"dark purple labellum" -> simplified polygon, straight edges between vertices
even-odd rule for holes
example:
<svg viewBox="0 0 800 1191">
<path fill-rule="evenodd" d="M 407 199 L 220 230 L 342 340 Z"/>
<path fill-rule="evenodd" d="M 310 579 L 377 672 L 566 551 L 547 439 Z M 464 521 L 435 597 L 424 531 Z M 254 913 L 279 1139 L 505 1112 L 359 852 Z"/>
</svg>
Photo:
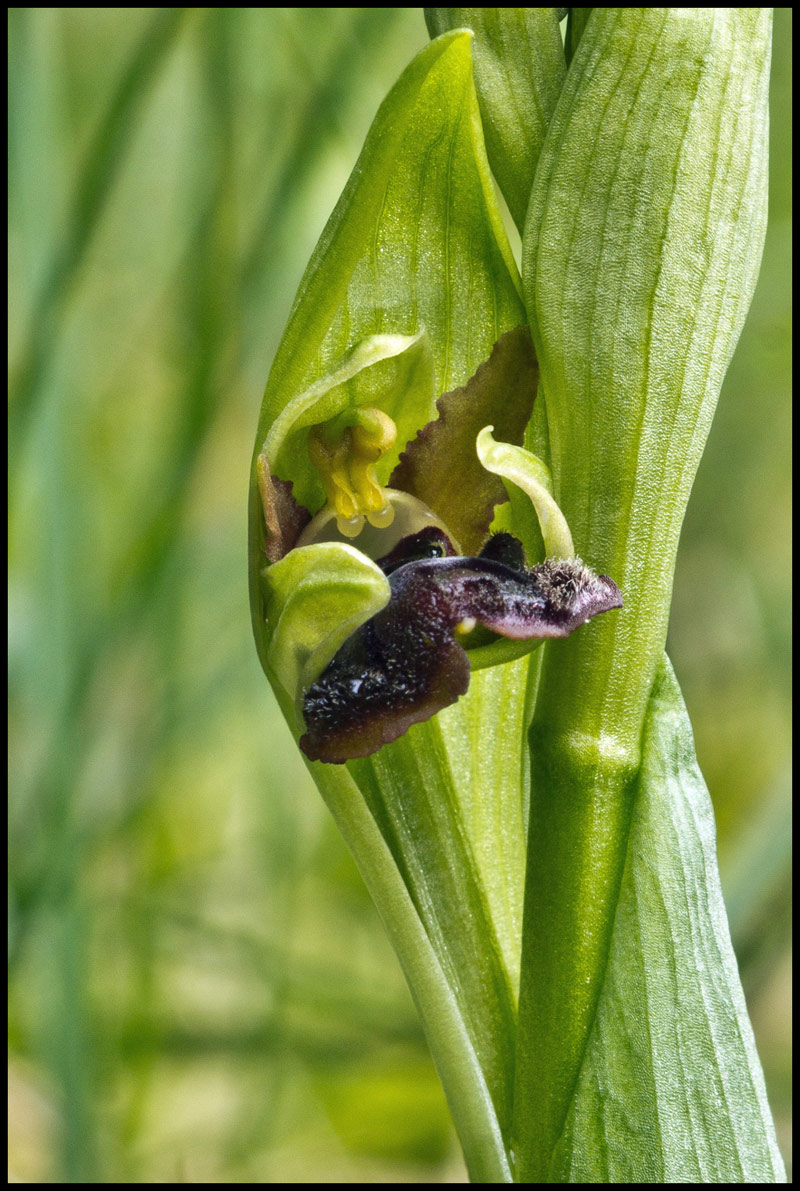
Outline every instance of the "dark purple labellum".
<svg viewBox="0 0 800 1191">
<path fill-rule="evenodd" d="M 450 544 L 441 532 L 428 530 L 406 539 L 380 563 L 389 576 L 391 595 L 388 605 L 353 633 L 306 693 L 302 709 L 307 731 L 299 743 L 309 759 L 337 763 L 370 754 L 404 734 L 413 723 L 424 721 L 465 693 L 469 685 L 470 663 L 455 630 L 468 631 L 474 623 L 504 637 L 519 640 L 565 637 L 598 613 L 622 606 L 621 594 L 611 578 L 596 575 L 579 560 L 549 561 L 526 570 L 521 545 L 509 533 L 492 536 L 478 557 L 446 556 Z"/>
</svg>

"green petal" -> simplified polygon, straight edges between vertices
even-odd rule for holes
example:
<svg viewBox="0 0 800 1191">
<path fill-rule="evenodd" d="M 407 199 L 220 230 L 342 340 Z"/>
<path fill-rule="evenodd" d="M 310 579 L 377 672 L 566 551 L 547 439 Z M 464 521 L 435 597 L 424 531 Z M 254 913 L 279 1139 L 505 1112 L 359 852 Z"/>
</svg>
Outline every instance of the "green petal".
<svg viewBox="0 0 800 1191">
<path fill-rule="evenodd" d="M 497 442 L 492 438 L 492 426 L 481 429 L 477 437 L 476 450 L 482 466 L 489 471 L 499 475 L 509 484 L 521 489 L 529 498 L 537 513 L 548 558 L 567 559 L 576 556 L 569 528 L 565 519 L 552 495 L 552 481 L 549 470 L 541 460 L 524 448 L 503 442 Z"/>
</svg>

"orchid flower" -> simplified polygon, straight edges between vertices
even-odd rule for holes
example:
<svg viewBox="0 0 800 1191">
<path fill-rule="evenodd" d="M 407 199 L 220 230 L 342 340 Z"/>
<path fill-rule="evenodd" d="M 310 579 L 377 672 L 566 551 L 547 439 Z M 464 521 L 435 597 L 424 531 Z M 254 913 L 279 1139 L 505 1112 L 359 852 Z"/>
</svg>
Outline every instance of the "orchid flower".
<svg viewBox="0 0 800 1191">
<path fill-rule="evenodd" d="M 597 614 L 622 605 L 617 586 L 576 559 L 568 527 L 551 494 L 551 481 L 545 464 L 519 446 L 495 442 L 491 426 L 483 426 L 474 442 L 472 428 L 490 414 L 502 419 L 509 432 L 521 437 L 532 410 L 536 367 L 528 330 L 521 326 L 503 336 L 466 386 L 437 400 L 437 415 L 403 449 L 385 487 L 381 482 L 396 455 L 397 426 L 382 405 L 402 412 L 405 392 L 419 399 L 433 383 L 432 356 L 422 333 L 409 338 L 384 335 L 357 346 L 327 380 L 293 403 L 268 435 L 257 464 L 264 513 L 263 582 L 269 658 L 296 705 L 301 749 L 313 760 L 340 762 L 370 754 L 467 693 L 470 669 L 499 664 L 529 651 L 546 639 L 566 636 Z M 495 510 L 508 500 L 501 477 L 524 490 L 538 512 L 547 558 L 529 570 L 521 540 L 507 531 L 488 536 Z M 297 437 L 305 440 L 307 455 L 317 474 L 301 470 L 293 481 L 272 474 L 270 456 L 295 462 Z M 351 587 L 336 596 L 341 618 L 336 622 L 326 593 L 336 556 L 353 584 L 360 567 L 360 596 Z M 382 390 L 364 372 L 387 360 L 393 361 Z M 293 498 L 295 485 L 313 507 L 320 502 L 315 486 L 324 490 L 324 503 L 313 515 Z M 359 383 L 377 405 L 344 404 Z M 304 627 L 300 638 L 291 606 L 299 591 Z M 309 601 L 318 560 L 321 576 L 315 600 Z M 322 410 L 330 415 L 325 423 L 307 423 Z M 301 568 L 302 589 L 293 583 Z"/>
</svg>

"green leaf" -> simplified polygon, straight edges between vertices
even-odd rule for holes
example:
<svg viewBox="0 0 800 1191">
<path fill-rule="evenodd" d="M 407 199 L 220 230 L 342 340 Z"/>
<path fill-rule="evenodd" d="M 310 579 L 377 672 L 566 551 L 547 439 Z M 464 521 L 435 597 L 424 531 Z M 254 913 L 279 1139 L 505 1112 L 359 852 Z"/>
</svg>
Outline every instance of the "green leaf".
<svg viewBox="0 0 800 1191">
<path fill-rule="evenodd" d="M 428 410 L 413 398 L 414 434 L 434 416 L 433 396 L 463 386 L 489 356 L 499 337 L 526 322 L 515 265 L 503 227 L 485 154 L 472 73 L 469 33 L 437 38 L 410 65 L 377 114 L 361 156 L 307 269 L 267 385 L 254 453 L 250 514 L 250 571 L 253 626 L 259 653 L 285 715 L 297 732 L 293 696 L 276 677 L 275 664 L 290 684 L 307 671 L 321 630 L 303 628 L 291 588 L 306 546 L 265 572 L 264 536 L 257 459 L 271 433 L 278 450 L 282 477 L 313 498 L 315 482 L 303 449 L 304 422 L 352 400 L 352 385 L 371 384 L 370 370 L 399 367 L 425 343 L 434 377 Z M 372 758 L 342 766 L 309 763 L 309 768 L 354 853 L 407 973 L 461 1138 L 472 1179 L 510 1182 L 507 1142 L 510 1125 L 524 835 L 522 828 L 528 658 L 473 676 L 470 692 L 448 715 L 417 726 Z M 390 336 L 401 350 L 345 377 L 337 372 L 378 336 Z M 362 609 L 379 596 L 380 583 L 364 569 L 342 579 L 364 593 Z M 308 572 L 306 610 L 322 597 L 322 574 Z M 401 414 L 411 384 L 400 376 L 393 397 Z M 332 574 L 331 609 L 345 590 Z M 497 716 L 497 732 L 486 733 L 485 709 Z"/>
<path fill-rule="evenodd" d="M 380 823 L 348 768 L 312 763 L 308 765 L 348 846 L 382 918 L 414 996 L 464 1152 L 471 1182 L 512 1182 L 506 1142 L 500 1132 L 496 1103 L 487 1084 L 485 1042 L 498 1027 L 494 1018 L 469 1020 L 448 954 L 451 941 L 453 961 L 459 966 L 465 959 L 462 940 L 432 931 L 429 919 L 432 908 L 423 916 L 409 886 L 412 875 L 399 866 L 386 838 L 386 823 Z M 415 773 L 389 769 L 400 810 Z M 423 747 L 417 754 L 435 780 L 441 775 L 441 743 L 438 752 Z M 446 911 L 442 927 L 467 916 L 457 900 Z M 426 723 L 410 730 L 420 738 L 436 731 Z M 408 833 L 420 821 L 416 813 L 408 816 Z M 400 740 L 377 755 L 383 756 L 404 743 Z M 519 909 L 522 888 L 519 883 L 514 901 Z M 477 889 L 471 873 L 465 887 Z M 509 1059 L 507 1049 L 492 1064 Z M 508 907 L 508 886 L 500 886 Z M 518 795 L 519 779 L 509 783 Z M 484 929 L 480 951 L 487 951 Z M 444 872 L 442 863 L 428 872 Z M 436 744 L 436 736 L 429 736 L 427 745 Z M 499 1071 L 504 1083 L 509 1069 Z M 513 836 L 521 844 L 522 832 Z"/>
<path fill-rule="evenodd" d="M 469 28 L 475 32 L 475 81 L 483 123 L 489 161 L 516 225 L 522 232 L 538 157 L 565 77 L 565 59 L 556 8 L 425 8 L 426 23 L 432 36 L 454 29 Z"/>
<path fill-rule="evenodd" d="M 547 1182 L 766 1183 L 786 1181 L 730 938 L 717 868 L 713 809 L 695 758 L 691 725 L 672 669 L 666 656 L 658 673 L 648 710 L 634 813 L 606 971 L 596 1017 L 572 1095 L 564 1130 L 552 1154 Z"/>
<path fill-rule="evenodd" d="M 551 1171 L 598 1014 L 637 794 L 645 716 L 665 643 L 675 556 L 684 511 L 727 365 L 745 317 L 758 273 L 766 217 L 767 107 L 771 15 L 764 9 L 594 9 L 584 30 L 539 161 L 523 244 L 523 275 L 545 402 L 555 496 L 572 529 L 577 551 L 619 582 L 626 608 L 556 647 L 545 646 L 531 732 L 532 779 L 515 1100 L 515 1135 L 521 1181 L 541 1181 Z M 647 1177 L 651 1135 L 638 1151 L 638 1177 Z M 672 1096 L 692 1098 L 688 1083 L 672 1088 Z M 700 1102 L 697 1109 L 711 1120 L 713 1104 Z M 724 1137 L 715 1161 L 723 1164 Z"/>
<path fill-rule="evenodd" d="M 567 63 L 569 66 L 573 59 L 582 35 L 592 11 L 592 7 L 578 8 L 571 7 L 569 11 L 565 42 L 565 52 Z"/>
<path fill-rule="evenodd" d="M 517 996 L 491 913 L 492 908 L 475 859 L 463 808 L 476 797 L 472 776 L 464 767 L 465 756 L 481 749 L 480 725 L 452 751 L 446 720 L 442 715 L 412 728 L 403 737 L 368 758 L 347 764 L 390 848 L 454 996 L 483 1074 L 499 1129 L 505 1135 L 510 1127 Z M 506 711 L 519 728 L 516 689 L 504 691 Z M 520 755 L 517 748 L 510 786 L 519 802 Z M 522 865 L 516 869 L 516 901 L 520 900 Z M 524 834 L 520 833 L 514 854 L 518 862 Z M 508 882 L 507 860 L 501 870 Z"/>
</svg>

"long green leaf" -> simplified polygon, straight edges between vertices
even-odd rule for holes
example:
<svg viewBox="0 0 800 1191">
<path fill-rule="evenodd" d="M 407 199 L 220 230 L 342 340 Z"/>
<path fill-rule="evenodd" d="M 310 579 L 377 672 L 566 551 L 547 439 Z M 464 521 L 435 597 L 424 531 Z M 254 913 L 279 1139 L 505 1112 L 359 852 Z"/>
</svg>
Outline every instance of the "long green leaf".
<svg viewBox="0 0 800 1191">
<path fill-rule="evenodd" d="M 785 1179 L 729 932 L 717 868 L 713 808 L 695 757 L 691 725 L 672 669 L 666 656 L 659 670 L 648 709 L 634 815 L 606 973 L 597 1012 L 564 1127 L 548 1171 L 548 1182 L 649 1182 L 666 1183 L 779 1182 Z"/>
<path fill-rule="evenodd" d="M 584 30 L 540 158 L 523 243 L 523 278 L 544 391 L 555 494 L 574 534 L 576 549 L 618 581 L 626 604 L 622 614 L 565 643 L 546 648 L 532 731 L 532 784 L 515 1103 L 518 1177 L 537 1182 L 551 1171 L 594 1022 L 607 963 L 637 788 L 645 714 L 664 648 L 676 549 L 684 512 L 725 371 L 745 317 L 758 272 L 766 218 L 767 110 L 771 15 L 764 9 L 594 9 Z"/>
</svg>

